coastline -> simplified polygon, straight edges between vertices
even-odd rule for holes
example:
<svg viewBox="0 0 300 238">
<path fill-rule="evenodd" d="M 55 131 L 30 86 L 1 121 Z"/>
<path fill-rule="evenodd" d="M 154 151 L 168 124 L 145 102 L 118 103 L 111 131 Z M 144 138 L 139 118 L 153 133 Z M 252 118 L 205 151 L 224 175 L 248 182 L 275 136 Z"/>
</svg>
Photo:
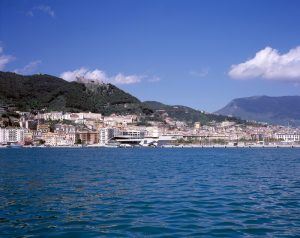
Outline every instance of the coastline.
<svg viewBox="0 0 300 238">
<path fill-rule="evenodd" d="M 101 145 L 97 146 L 93 145 L 95 146 L 21 146 L 16 148 L 14 147 L 4 146 L 0 146 L 0 149 L 29 149 L 33 148 L 33 149 L 37 148 L 46 149 L 58 148 L 65 149 L 82 149 L 99 148 L 103 148 L 126 149 L 130 149 L 135 148 L 133 149 L 149 148 L 153 149 L 162 148 L 183 148 L 181 149 L 188 148 L 204 148 L 202 149 L 209 148 L 216 148 L 214 149 L 222 148 L 226 149 L 227 148 L 300 148 L 300 145 L 236 145 L 184 145 L 167 145 L 154 147 L 132 146 L 128 147 L 114 146 L 109 146 Z"/>
</svg>

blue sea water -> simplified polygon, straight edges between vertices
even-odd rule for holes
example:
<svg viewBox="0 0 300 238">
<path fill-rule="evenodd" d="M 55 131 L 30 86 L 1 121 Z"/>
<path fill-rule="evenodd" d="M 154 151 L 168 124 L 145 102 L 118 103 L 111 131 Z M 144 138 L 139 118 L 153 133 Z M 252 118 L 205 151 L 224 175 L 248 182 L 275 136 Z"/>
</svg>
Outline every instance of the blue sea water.
<svg viewBox="0 0 300 238">
<path fill-rule="evenodd" d="M 244 149 L 223 149 L 219 148 L 213 149 L 194 148 L 186 149 L 117 149 L 97 148 L 73 149 L 51 148 L 33 148 L 31 149 L 0 149 L 0 237 L 146 237 L 296 237 L 300 235 L 300 149 L 293 148 L 289 149 L 256 149 L 252 148 Z"/>
</svg>

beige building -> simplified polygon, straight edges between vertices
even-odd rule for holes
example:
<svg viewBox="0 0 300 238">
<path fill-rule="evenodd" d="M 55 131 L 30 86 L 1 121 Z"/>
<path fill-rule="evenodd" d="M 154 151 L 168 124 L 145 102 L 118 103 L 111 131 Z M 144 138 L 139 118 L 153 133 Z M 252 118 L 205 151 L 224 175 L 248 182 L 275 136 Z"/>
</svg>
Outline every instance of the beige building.
<svg viewBox="0 0 300 238">
<path fill-rule="evenodd" d="M 75 141 L 78 142 L 76 141 L 80 140 L 82 144 L 88 144 L 86 145 L 94 144 L 98 144 L 99 142 L 99 133 L 96 131 L 77 131 L 75 135 Z"/>
<path fill-rule="evenodd" d="M 195 122 L 194 125 L 194 129 L 200 129 L 201 127 L 201 123 L 199 122 Z"/>
</svg>

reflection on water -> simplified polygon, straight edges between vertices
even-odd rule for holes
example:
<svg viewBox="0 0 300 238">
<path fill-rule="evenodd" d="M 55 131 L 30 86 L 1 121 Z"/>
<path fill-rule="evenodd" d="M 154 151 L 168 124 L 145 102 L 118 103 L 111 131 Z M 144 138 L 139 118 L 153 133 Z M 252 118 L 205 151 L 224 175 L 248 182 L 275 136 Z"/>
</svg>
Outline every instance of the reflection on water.
<svg viewBox="0 0 300 238">
<path fill-rule="evenodd" d="M 151 149 L 33 149 L 0 149 L 0 237 L 33 235 L 42 236 L 75 236 L 93 237 L 97 236 L 126 237 L 155 236 L 159 237 L 172 236 L 176 237 L 223 236 L 231 237 L 258 236 L 296 236 L 300 234 L 300 149 Z"/>
</svg>

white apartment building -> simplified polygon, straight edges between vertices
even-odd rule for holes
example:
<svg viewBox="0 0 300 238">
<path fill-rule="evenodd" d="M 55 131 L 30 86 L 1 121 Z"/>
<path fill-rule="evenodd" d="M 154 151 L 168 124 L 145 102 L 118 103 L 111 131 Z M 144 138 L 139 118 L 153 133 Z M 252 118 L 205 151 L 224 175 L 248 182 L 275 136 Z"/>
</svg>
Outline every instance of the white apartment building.
<svg viewBox="0 0 300 238">
<path fill-rule="evenodd" d="M 298 133 L 279 133 L 275 135 L 275 137 L 277 140 L 281 140 L 287 142 L 296 142 L 300 141 L 300 134 Z"/>
<path fill-rule="evenodd" d="M 17 143 L 23 143 L 24 141 L 24 134 L 26 131 L 26 130 L 18 128 L 0 128 L 0 144 Z"/>
<path fill-rule="evenodd" d="M 36 115 L 35 118 L 36 119 L 52 120 L 63 120 L 63 112 L 58 112 L 52 111 L 54 112 L 45 113 Z"/>
<path fill-rule="evenodd" d="M 85 113 L 86 112 L 78 113 L 68 113 L 58 112 L 52 111 L 54 112 L 45 113 L 36 115 L 35 118 L 35 119 L 54 120 L 74 120 L 72 121 L 79 120 L 91 119 L 96 120 L 103 120 L 103 118 L 102 114 L 98 113 L 93 113 L 89 112 Z"/>
<path fill-rule="evenodd" d="M 63 115 L 63 119 L 68 120 L 83 120 L 87 119 L 98 120 L 103 120 L 103 118 L 102 114 L 98 113 L 94 113 L 88 112 L 87 113 L 83 112 L 81 113 L 67 113 Z"/>
<path fill-rule="evenodd" d="M 99 132 L 99 143 L 103 145 L 108 144 L 110 140 L 114 138 L 115 134 L 117 133 L 117 129 L 111 128 L 101 128 Z"/>
</svg>

